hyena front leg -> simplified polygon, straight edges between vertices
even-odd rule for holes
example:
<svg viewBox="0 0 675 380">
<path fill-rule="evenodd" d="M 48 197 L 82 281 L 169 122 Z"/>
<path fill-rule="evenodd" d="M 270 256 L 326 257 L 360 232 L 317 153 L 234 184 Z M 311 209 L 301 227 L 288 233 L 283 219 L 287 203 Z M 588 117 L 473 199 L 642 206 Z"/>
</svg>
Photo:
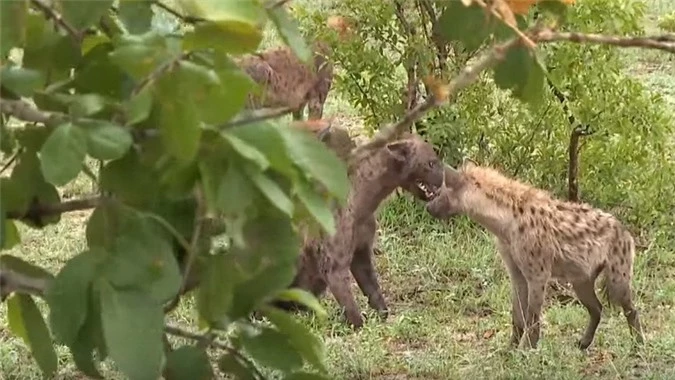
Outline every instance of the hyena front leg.
<svg viewBox="0 0 675 380">
<path fill-rule="evenodd" d="M 381 318 L 385 319 L 388 315 L 388 308 L 377 279 L 377 275 L 372 262 L 373 249 L 367 245 L 363 245 L 356 248 L 353 260 L 351 264 L 351 271 L 359 287 L 367 298 L 370 307 L 377 311 Z"/>
<path fill-rule="evenodd" d="M 509 276 L 511 283 L 511 296 L 512 308 L 511 312 L 512 320 L 512 334 L 509 345 L 516 348 L 518 347 L 523 335 L 525 328 L 525 316 L 528 309 L 528 288 L 527 281 L 521 271 L 514 262 L 511 254 L 509 250 L 506 246 L 500 244 L 498 247 Z"/>
<path fill-rule="evenodd" d="M 526 339 L 525 344 L 525 348 L 536 348 L 540 337 L 541 320 L 541 316 L 545 295 L 547 281 L 549 276 L 545 274 L 541 274 L 528 280 L 528 306 L 525 318 Z"/>
</svg>

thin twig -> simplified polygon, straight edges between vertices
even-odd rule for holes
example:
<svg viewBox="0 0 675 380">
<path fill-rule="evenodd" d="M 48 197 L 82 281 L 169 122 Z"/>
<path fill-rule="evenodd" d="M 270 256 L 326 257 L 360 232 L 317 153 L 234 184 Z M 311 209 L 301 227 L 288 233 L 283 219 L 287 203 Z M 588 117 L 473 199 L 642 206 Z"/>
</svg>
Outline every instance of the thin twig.
<svg viewBox="0 0 675 380">
<path fill-rule="evenodd" d="M 8 168 L 12 165 L 17 158 L 23 151 L 23 147 L 20 147 L 9 159 L 3 166 L 0 170 L 0 174 L 1 174 Z"/>
<path fill-rule="evenodd" d="M 258 122 L 269 119 L 280 117 L 290 113 L 294 111 L 294 109 L 290 107 L 282 107 L 278 108 L 266 108 L 260 109 L 253 111 L 249 117 L 242 118 L 233 120 L 216 126 L 216 128 L 220 130 L 234 127 Z"/>
<path fill-rule="evenodd" d="M 184 52 L 178 56 L 166 62 L 158 67 L 154 70 L 146 77 L 133 89 L 131 93 L 131 97 L 133 97 L 140 93 L 141 91 L 155 82 L 164 74 L 175 69 L 179 65 L 181 60 L 189 58 L 192 52 Z"/>
<path fill-rule="evenodd" d="M 56 24 L 67 32 L 74 40 L 78 45 L 82 42 L 83 34 L 74 27 L 64 20 L 62 16 L 51 7 L 43 2 L 42 0 L 31 0 L 31 3 L 37 7 L 44 13 L 46 17 L 53 20 Z"/>
<path fill-rule="evenodd" d="M 194 263 L 197 256 L 199 241 L 202 231 L 205 218 L 206 209 L 204 197 L 199 187 L 195 187 L 195 194 L 196 204 L 193 231 L 188 251 L 186 252 L 187 256 L 185 268 L 183 274 L 181 285 L 178 292 L 169 304 L 164 308 L 165 312 L 170 312 L 177 306 L 180 301 L 181 296 L 185 293 Z"/>
<path fill-rule="evenodd" d="M 39 220 L 45 217 L 57 215 L 70 212 L 91 209 L 97 207 L 103 199 L 102 197 L 94 197 L 71 200 L 53 204 L 41 204 L 37 202 L 32 203 L 25 212 L 12 211 L 7 212 L 6 216 L 8 219 L 27 220 Z"/>
<path fill-rule="evenodd" d="M 158 7 L 177 18 L 187 23 L 193 24 L 198 22 L 205 21 L 204 19 L 198 17 L 186 15 L 182 15 L 182 14 L 175 10 L 158 0 L 154 0 L 152 4 Z"/>
<path fill-rule="evenodd" d="M 578 43 L 588 43 L 609 45 L 621 47 L 634 47 L 656 49 L 666 51 L 671 53 L 675 53 L 675 41 L 664 38 L 664 36 L 646 37 L 625 37 L 595 34 L 591 34 L 571 32 L 556 32 L 550 29 L 544 29 L 535 34 L 532 38 L 538 42 L 549 42 L 566 41 Z"/>
</svg>

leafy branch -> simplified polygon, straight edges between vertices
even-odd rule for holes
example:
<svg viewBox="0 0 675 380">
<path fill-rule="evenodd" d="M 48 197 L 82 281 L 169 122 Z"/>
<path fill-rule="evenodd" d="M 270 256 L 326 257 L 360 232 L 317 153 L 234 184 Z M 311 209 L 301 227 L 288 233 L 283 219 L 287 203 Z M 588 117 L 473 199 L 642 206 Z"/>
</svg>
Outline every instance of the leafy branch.
<svg viewBox="0 0 675 380">
<path fill-rule="evenodd" d="M 446 101 L 452 101 L 460 91 L 475 82 L 481 73 L 494 65 L 499 61 L 503 59 L 507 50 L 514 47 L 520 43 L 521 38 L 514 38 L 502 44 L 495 46 L 473 65 L 465 67 L 450 83 L 439 90 L 441 96 L 437 96 L 435 92 L 430 93 L 426 100 L 416 106 L 405 114 L 403 118 L 396 122 L 381 128 L 370 141 L 356 148 L 353 154 L 357 159 L 365 153 L 373 149 L 380 147 L 408 130 L 412 124 L 423 116 L 432 109 L 442 104 Z"/>
<path fill-rule="evenodd" d="M 57 25 L 68 33 L 78 45 L 81 43 L 83 34 L 74 27 L 67 22 L 65 20 L 57 11 L 47 4 L 41 0 L 31 0 L 31 3 L 41 11 L 44 13 L 47 18 L 53 20 L 56 25 Z"/>
</svg>

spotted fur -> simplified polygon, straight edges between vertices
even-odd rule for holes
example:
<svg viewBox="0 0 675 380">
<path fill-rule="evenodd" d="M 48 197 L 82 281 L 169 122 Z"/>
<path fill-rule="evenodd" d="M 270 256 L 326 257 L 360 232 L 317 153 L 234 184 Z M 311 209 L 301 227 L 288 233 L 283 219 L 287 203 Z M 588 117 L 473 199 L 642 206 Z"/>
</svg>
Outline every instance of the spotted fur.
<svg viewBox="0 0 675 380">
<path fill-rule="evenodd" d="M 443 176 L 443 166 L 432 146 L 415 135 L 386 145 L 361 159 L 350 173 L 351 186 L 346 205 L 335 209 L 336 233 L 332 236 L 316 236 L 306 235 L 297 275 L 291 286 L 307 290 L 319 297 L 328 288 L 344 311 L 347 322 L 357 329 L 363 325 L 363 318 L 350 288 L 350 272 L 363 294 L 368 297 L 369 306 L 376 310 L 385 318 L 388 313 L 388 308 L 378 282 L 372 259 L 377 227 L 375 212 L 382 201 L 398 187 L 402 187 L 420 199 L 427 200 L 434 196 L 425 189 L 440 187 Z"/>
<path fill-rule="evenodd" d="M 640 343 L 644 340 L 638 313 L 633 303 L 631 291 L 635 245 L 631 235 L 618 219 L 608 213 L 584 203 L 573 203 L 556 199 L 547 192 L 505 176 L 496 170 L 465 161 L 459 171 L 446 166 L 444 185 L 436 198 L 427 204 L 427 211 L 436 218 L 447 218 L 461 213 L 483 226 L 495 236 L 500 254 L 509 273 L 512 285 L 512 308 L 513 330 L 511 344 L 516 347 L 527 330 L 526 346 L 536 347 L 540 333 L 539 323 L 547 282 L 551 277 L 571 283 L 578 298 L 588 311 L 590 319 L 584 334 L 577 343 L 584 350 L 591 344 L 601 318 L 602 306 L 595 293 L 594 284 L 599 274 L 604 272 L 606 289 L 609 300 L 622 307 L 631 331 Z"/>
<path fill-rule="evenodd" d="M 313 45 L 314 53 L 313 67 L 308 66 L 298 59 L 288 46 L 275 47 L 256 54 L 249 54 L 240 58 L 235 62 L 260 86 L 261 93 L 249 93 L 246 107 L 250 109 L 288 107 L 294 109 L 293 118 L 297 120 L 301 119 L 306 105 L 308 109 L 308 119 L 321 119 L 323 114 L 323 108 L 332 85 L 333 71 L 333 65 L 326 57 L 331 51 L 327 43 L 318 42 Z"/>
</svg>

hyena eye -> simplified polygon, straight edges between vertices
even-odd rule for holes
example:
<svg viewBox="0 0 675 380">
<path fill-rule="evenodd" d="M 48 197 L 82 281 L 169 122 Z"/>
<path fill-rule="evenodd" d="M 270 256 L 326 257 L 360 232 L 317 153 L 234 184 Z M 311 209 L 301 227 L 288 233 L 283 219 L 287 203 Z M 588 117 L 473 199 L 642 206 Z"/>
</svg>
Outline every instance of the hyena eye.
<svg viewBox="0 0 675 380">
<path fill-rule="evenodd" d="M 435 161 L 431 161 L 429 162 L 428 163 L 428 167 L 430 168 L 434 168 L 435 166 Z"/>
</svg>

